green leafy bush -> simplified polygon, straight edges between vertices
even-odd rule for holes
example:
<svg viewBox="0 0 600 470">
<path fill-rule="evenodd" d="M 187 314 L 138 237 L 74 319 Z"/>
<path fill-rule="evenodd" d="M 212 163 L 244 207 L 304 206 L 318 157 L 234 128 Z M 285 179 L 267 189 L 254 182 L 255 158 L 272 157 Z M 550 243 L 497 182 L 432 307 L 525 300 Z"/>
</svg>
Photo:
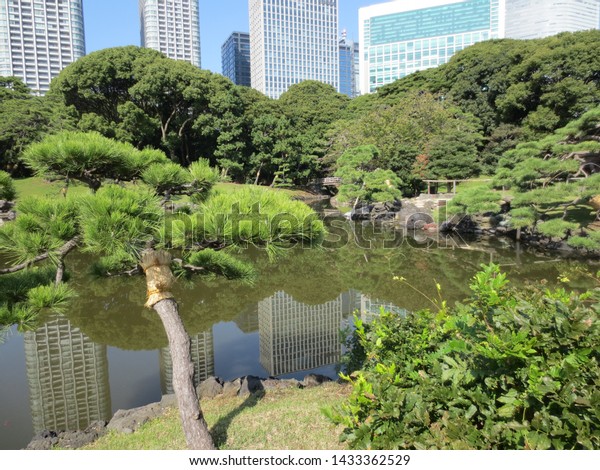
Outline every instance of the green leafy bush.
<svg viewBox="0 0 600 470">
<path fill-rule="evenodd" d="M 3 171 L 0 171 L 0 199 L 7 200 L 11 201 L 15 199 L 16 195 L 16 189 L 13 181 L 9 174 Z"/>
<path fill-rule="evenodd" d="M 343 405 L 327 412 L 334 422 L 345 426 L 342 438 L 355 448 L 390 449 L 594 449 L 600 448 L 600 374 L 598 345 L 600 337 L 596 291 L 580 295 L 560 289 L 546 290 L 530 288 L 519 291 L 509 289 L 507 280 L 497 266 L 489 265 L 476 275 L 471 285 L 473 296 L 464 303 L 448 311 L 443 304 L 438 314 L 423 310 L 403 316 L 385 314 L 368 325 L 357 321 L 355 334 L 362 349 L 355 357 L 364 357 L 362 369 L 344 377 L 352 383 L 354 389 L 351 396 Z"/>
</svg>

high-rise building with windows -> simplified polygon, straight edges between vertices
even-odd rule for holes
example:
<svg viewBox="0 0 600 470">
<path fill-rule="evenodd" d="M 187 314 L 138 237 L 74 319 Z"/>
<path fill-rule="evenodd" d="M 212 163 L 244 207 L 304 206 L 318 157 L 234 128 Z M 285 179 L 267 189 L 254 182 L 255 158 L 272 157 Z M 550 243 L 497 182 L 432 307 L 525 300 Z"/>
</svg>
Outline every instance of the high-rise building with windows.
<svg viewBox="0 0 600 470">
<path fill-rule="evenodd" d="M 162 52 L 170 58 L 189 62 L 197 67 L 201 67 L 201 56 L 198 0 L 139 0 L 139 7 L 141 30 L 141 45 Z"/>
<path fill-rule="evenodd" d="M 251 86 L 250 49 L 250 34 L 241 32 L 233 32 L 221 47 L 222 69 L 222 74 L 228 78 L 237 85 Z"/>
<path fill-rule="evenodd" d="M 600 20 L 600 0 L 506 0 L 506 37 L 517 39 L 528 39 L 541 38 L 557 34 L 561 32 L 571 32 L 598 28 Z"/>
<path fill-rule="evenodd" d="M 444 63 L 455 53 L 474 43 L 485 40 L 504 36 L 504 0 L 397 0 L 365 7 L 359 9 L 359 40 L 363 51 L 360 55 L 360 89 L 363 94 L 373 92 L 379 87 L 416 71 L 434 67 Z"/>
<path fill-rule="evenodd" d="M 342 31 L 342 36 L 339 42 L 339 86 L 338 91 L 352 98 L 360 95 L 359 82 L 359 47 L 358 43 L 348 39 L 346 31 Z"/>
<path fill-rule="evenodd" d="M 249 0 L 252 87 L 273 98 L 277 98 L 291 86 L 304 80 L 315 80 L 330 84 L 338 89 L 339 79 L 338 8 L 338 0 Z"/>
<path fill-rule="evenodd" d="M 23 80 L 35 93 L 42 94 L 48 91 L 51 80 L 59 74 L 66 66 L 85 55 L 85 42 L 82 0 L 0 0 L 0 76 L 15 76 Z"/>
</svg>

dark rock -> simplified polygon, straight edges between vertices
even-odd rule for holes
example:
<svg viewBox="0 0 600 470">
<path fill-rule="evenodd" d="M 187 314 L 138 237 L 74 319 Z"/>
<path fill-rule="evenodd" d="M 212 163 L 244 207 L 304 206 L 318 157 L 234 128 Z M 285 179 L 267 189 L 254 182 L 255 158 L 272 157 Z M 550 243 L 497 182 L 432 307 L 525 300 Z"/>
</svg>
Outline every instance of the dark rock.
<svg viewBox="0 0 600 470">
<path fill-rule="evenodd" d="M 94 421 L 85 430 L 77 431 L 64 431 L 58 432 L 45 430 L 34 437 L 27 447 L 28 450 L 49 450 L 55 447 L 70 449 L 77 449 L 93 442 L 106 432 L 107 421 Z"/>
<path fill-rule="evenodd" d="M 305 375 L 304 381 L 303 379 L 302 385 L 307 388 L 321 385 L 324 383 L 333 381 L 332 380 L 332 379 L 326 376 L 315 374 L 310 374 L 306 376 Z"/>
<path fill-rule="evenodd" d="M 59 438 L 58 446 L 67 449 L 78 449 L 95 441 L 102 435 L 106 433 L 107 425 L 106 421 L 97 421 L 92 423 L 83 431 L 75 431 L 60 433 Z"/>
<path fill-rule="evenodd" d="M 243 396 L 248 395 L 264 390 L 263 383 L 259 377 L 251 376 L 247 376 L 242 378 L 240 388 L 238 392 L 238 396 Z"/>
<path fill-rule="evenodd" d="M 411 214 L 407 217 L 405 225 L 407 229 L 412 230 L 418 229 L 422 229 L 425 225 L 429 224 L 434 223 L 434 221 L 431 215 L 426 213 L 420 212 L 415 213 Z"/>
<path fill-rule="evenodd" d="M 225 382 L 223 386 L 223 395 L 229 397 L 236 396 L 238 393 L 241 387 L 241 378 L 240 380 L 239 378 L 232 381 Z"/>
<path fill-rule="evenodd" d="M 118 410 L 110 421 L 107 427 L 108 429 L 126 433 L 131 433 L 137 430 L 142 425 L 148 421 L 162 414 L 163 410 L 159 403 L 151 403 L 151 404 L 129 410 Z"/>
<path fill-rule="evenodd" d="M 398 200 L 394 200 L 394 201 L 385 202 L 384 205 L 387 211 L 390 212 L 399 212 L 402 208 L 402 202 Z"/>
<path fill-rule="evenodd" d="M 29 450 L 49 450 L 53 447 L 57 445 L 59 440 L 58 435 L 55 431 L 45 430 L 35 436 L 27 446 L 26 449 Z"/>
<path fill-rule="evenodd" d="M 14 207 L 14 202 L 10 201 L 2 200 L 0 200 L 0 212 L 4 212 L 9 211 Z"/>
<path fill-rule="evenodd" d="M 446 233 L 451 232 L 454 230 L 454 226 L 451 222 L 447 221 L 444 221 L 439 227 L 439 231 L 443 233 Z"/>
<path fill-rule="evenodd" d="M 211 399 L 215 397 L 223 392 L 223 383 L 221 379 L 216 377 L 211 376 L 202 382 L 197 386 L 197 393 L 200 398 Z"/>
<path fill-rule="evenodd" d="M 351 219 L 356 221 L 361 220 L 370 220 L 371 216 L 371 212 L 372 206 L 366 205 L 365 206 L 359 207 L 356 208 L 352 210 L 350 215 Z"/>
</svg>

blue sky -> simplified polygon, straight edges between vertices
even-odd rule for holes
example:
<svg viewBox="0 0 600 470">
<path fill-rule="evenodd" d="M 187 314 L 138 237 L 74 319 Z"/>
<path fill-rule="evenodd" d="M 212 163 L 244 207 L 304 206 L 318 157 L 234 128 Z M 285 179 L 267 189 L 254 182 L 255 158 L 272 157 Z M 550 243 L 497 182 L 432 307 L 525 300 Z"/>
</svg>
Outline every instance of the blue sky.
<svg viewBox="0 0 600 470">
<path fill-rule="evenodd" d="M 86 47 L 88 53 L 104 48 L 128 45 L 140 45 L 140 33 L 138 7 L 138 0 L 84 0 Z M 248 0 L 199 0 L 200 15 L 202 68 L 221 73 L 220 51 L 221 45 L 233 31 L 248 31 Z M 346 29 L 350 39 L 358 40 L 358 7 L 384 2 L 381 0 L 339 0 L 339 24 L 341 29 Z"/>
</svg>

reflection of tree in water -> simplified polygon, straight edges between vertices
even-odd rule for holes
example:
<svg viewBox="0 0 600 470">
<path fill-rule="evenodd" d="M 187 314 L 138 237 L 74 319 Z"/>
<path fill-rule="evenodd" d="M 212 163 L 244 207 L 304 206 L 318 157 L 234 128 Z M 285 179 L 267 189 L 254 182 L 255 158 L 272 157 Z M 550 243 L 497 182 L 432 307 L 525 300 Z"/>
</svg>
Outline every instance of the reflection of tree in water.
<svg viewBox="0 0 600 470">
<path fill-rule="evenodd" d="M 505 266 L 514 285 L 527 279 L 543 278 L 555 280 L 559 272 L 553 263 L 540 264 L 535 262 L 548 258 L 537 258 L 529 253 L 517 254 L 511 246 L 497 243 L 471 245 L 474 249 L 441 249 L 412 246 L 400 238 L 392 248 L 384 248 L 384 240 L 391 240 L 395 236 L 388 233 L 376 234 L 367 225 L 358 236 L 363 247 L 370 241 L 373 248 L 361 248 L 352 241 L 330 249 L 295 249 L 286 251 L 283 258 L 271 264 L 264 252 L 246 251 L 243 255 L 255 261 L 260 276 L 254 286 L 237 281 L 197 279 L 189 283 L 182 280 L 176 284 L 174 291 L 180 305 L 180 312 L 188 332 L 192 335 L 210 330 L 213 324 L 222 321 L 232 321 L 249 305 L 254 305 L 282 290 L 297 301 L 309 305 L 319 305 L 336 299 L 341 293 L 353 289 L 367 296 L 409 310 L 431 307 L 427 299 L 407 286 L 392 280 L 393 276 L 402 276 L 432 298 L 436 295 L 435 282 L 441 284 L 443 297 L 451 303 L 467 298 L 469 281 L 483 263 L 489 263 L 491 251 L 495 262 Z M 126 349 L 159 349 L 167 345 L 166 338 L 158 317 L 140 307 L 144 302 L 141 278 L 125 278 L 99 279 L 79 274 L 73 281 L 79 295 L 68 315 L 72 322 L 96 342 Z M 74 273 L 85 272 L 86 257 L 78 253 L 70 263 L 79 263 Z M 350 232 L 349 240 L 355 236 Z"/>
<path fill-rule="evenodd" d="M 34 331 L 25 333 L 24 338 L 26 365 L 34 432 L 39 432 L 45 429 L 56 430 L 72 430 L 85 429 L 92 421 L 109 419 L 111 415 L 111 407 L 106 346 L 97 345 L 64 317 L 57 317 L 48 321 L 41 327 Z"/>
</svg>

